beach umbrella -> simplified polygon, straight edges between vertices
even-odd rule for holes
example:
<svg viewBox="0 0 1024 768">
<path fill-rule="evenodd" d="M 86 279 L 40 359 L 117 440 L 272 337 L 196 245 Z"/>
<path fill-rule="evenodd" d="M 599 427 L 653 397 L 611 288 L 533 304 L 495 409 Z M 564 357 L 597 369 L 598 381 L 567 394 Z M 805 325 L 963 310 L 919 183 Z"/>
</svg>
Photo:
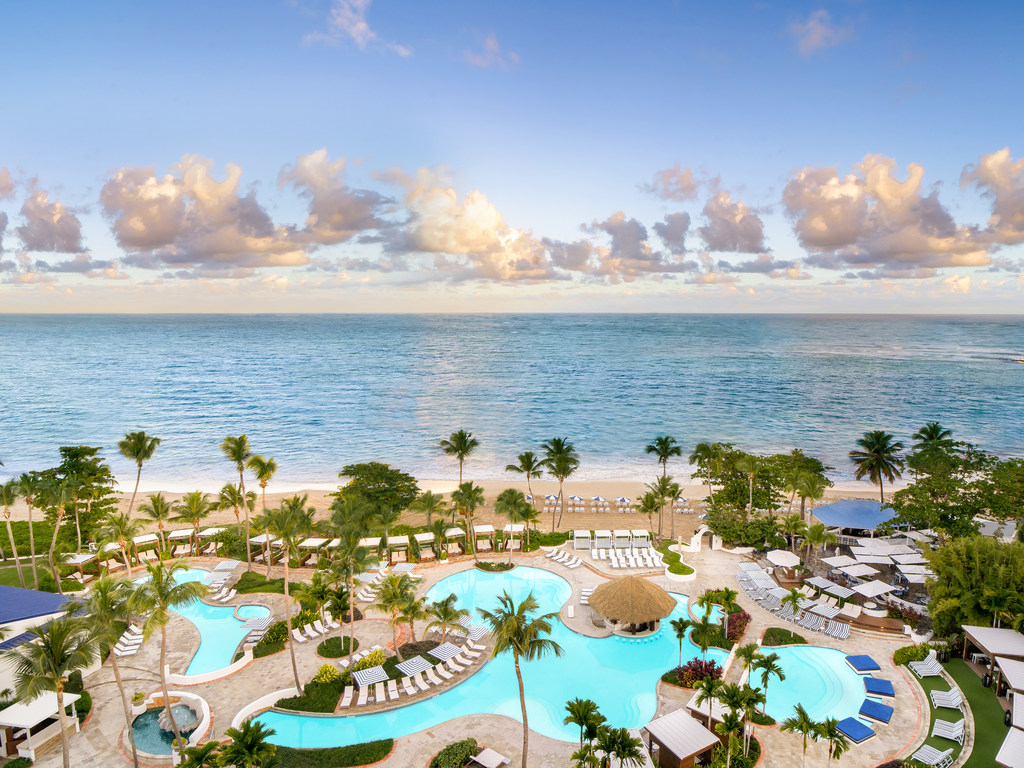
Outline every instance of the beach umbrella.
<svg viewBox="0 0 1024 768">
<path fill-rule="evenodd" d="M 554 501 L 558 500 L 558 496 L 556 495 L 550 494 L 546 494 L 544 498 L 549 501 Z"/>
<path fill-rule="evenodd" d="M 604 502 L 606 498 L 599 496 L 595 496 L 591 498 L 593 499 L 592 500 L 596 502 Z"/>
<path fill-rule="evenodd" d="M 801 559 L 797 555 L 786 550 L 780 550 L 776 549 L 768 552 L 766 558 L 772 563 L 777 566 L 789 568 L 799 565 Z"/>
<path fill-rule="evenodd" d="M 617 502 L 622 504 L 626 504 L 630 503 L 631 500 L 629 498 L 622 496 L 621 496 L 617 498 Z"/>
<path fill-rule="evenodd" d="M 529 501 L 533 501 L 533 496 L 529 494 L 528 494 L 524 497 Z"/>
<path fill-rule="evenodd" d="M 666 618 L 677 606 L 677 601 L 662 588 L 646 579 L 636 576 L 628 576 L 604 583 L 597 587 L 588 599 L 588 604 L 603 617 L 629 624 L 641 624 Z"/>
<path fill-rule="evenodd" d="M 573 494 L 568 498 L 572 501 L 583 501 L 583 499 L 581 496 Z"/>
</svg>

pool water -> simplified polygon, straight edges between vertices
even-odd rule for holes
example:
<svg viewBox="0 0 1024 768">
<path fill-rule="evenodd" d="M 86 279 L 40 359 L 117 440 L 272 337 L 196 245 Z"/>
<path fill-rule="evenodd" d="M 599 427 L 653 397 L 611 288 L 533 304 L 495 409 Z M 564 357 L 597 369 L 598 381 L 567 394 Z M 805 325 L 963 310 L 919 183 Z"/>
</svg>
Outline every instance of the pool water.
<svg viewBox="0 0 1024 768">
<path fill-rule="evenodd" d="M 783 682 L 773 675 L 768 681 L 766 712 L 778 722 L 792 715 L 796 704 L 801 702 L 812 718 L 819 721 L 831 717 L 841 720 L 847 717 L 856 717 L 865 698 L 863 678 L 851 669 L 845 661 L 845 654 L 841 651 L 829 648 L 813 646 L 796 646 L 777 648 L 765 648 L 763 652 L 776 652 L 780 658 L 779 663 L 786 677 Z M 749 683 L 761 689 L 761 673 L 755 670 Z"/>
<path fill-rule="evenodd" d="M 158 707 L 140 714 L 133 722 L 133 727 L 135 743 L 138 750 L 156 755 L 168 755 L 172 754 L 173 732 L 163 730 L 157 722 L 162 709 Z M 180 733 L 186 737 L 194 730 L 198 723 L 193 712 L 188 706 L 178 704 L 173 706 L 172 711 L 178 723 L 191 723 L 191 727 L 183 728 L 179 727 Z"/>
<path fill-rule="evenodd" d="M 550 637 L 564 649 L 560 659 L 549 655 L 531 662 L 521 662 L 530 728 L 546 736 L 568 742 L 579 740 L 578 727 L 563 725 L 565 702 L 575 697 L 593 699 L 613 727 L 641 727 L 651 720 L 656 711 L 656 684 L 662 674 L 678 664 L 679 644 L 667 622 L 686 615 L 686 598 L 679 595 L 677 607 L 655 635 L 642 639 L 584 637 L 569 630 L 555 617 Z M 462 716 L 478 714 L 502 714 L 521 722 L 521 709 L 512 657 L 509 653 L 488 661 L 476 674 L 444 693 L 386 712 L 354 716 L 305 716 L 267 711 L 256 719 L 277 732 L 270 740 L 279 745 L 310 748 L 348 745 L 372 740 L 404 736 Z M 489 573 L 473 569 L 443 579 L 426 594 L 431 602 L 455 593 L 459 606 L 471 610 L 475 622 L 480 623 L 476 608 L 495 608 L 498 596 L 507 590 L 517 603 L 532 591 L 540 606 L 540 613 L 557 612 L 573 592 L 566 579 L 544 570 L 520 566 L 506 573 Z M 699 655 L 699 649 L 687 640 L 683 642 L 683 661 Z M 726 652 L 710 648 L 706 656 L 724 663 Z"/>
</svg>

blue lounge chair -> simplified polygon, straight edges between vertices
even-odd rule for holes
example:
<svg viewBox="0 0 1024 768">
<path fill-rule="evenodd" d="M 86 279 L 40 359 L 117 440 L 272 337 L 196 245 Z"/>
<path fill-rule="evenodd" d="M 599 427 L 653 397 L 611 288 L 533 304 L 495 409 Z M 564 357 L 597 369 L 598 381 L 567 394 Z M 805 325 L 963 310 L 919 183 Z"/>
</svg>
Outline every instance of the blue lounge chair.
<svg viewBox="0 0 1024 768">
<path fill-rule="evenodd" d="M 895 693 L 893 683 L 888 680 L 867 676 L 864 680 L 865 689 L 867 694 L 879 696 L 894 697 Z"/>
<path fill-rule="evenodd" d="M 873 721 L 884 724 L 888 724 L 894 712 L 894 708 L 890 706 L 866 697 L 859 711 L 859 715 Z"/>
<path fill-rule="evenodd" d="M 845 660 L 851 668 L 859 674 L 863 675 L 880 670 L 880 667 L 870 656 L 864 655 L 848 655 Z"/>
<path fill-rule="evenodd" d="M 854 743 L 861 743 L 873 737 L 875 733 L 871 728 L 852 716 L 840 721 L 837 725 L 838 730 L 844 734 Z"/>
</svg>

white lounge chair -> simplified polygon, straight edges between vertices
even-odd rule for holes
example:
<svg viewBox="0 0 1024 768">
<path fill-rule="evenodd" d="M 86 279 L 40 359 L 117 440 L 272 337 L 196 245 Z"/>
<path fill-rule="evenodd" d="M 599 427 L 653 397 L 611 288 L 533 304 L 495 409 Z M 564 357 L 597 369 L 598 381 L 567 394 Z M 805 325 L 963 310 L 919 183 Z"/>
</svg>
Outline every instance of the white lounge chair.
<svg viewBox="0 0 1024 768">
<path fill-rule="evenodd" d="M 113 650 L 114 655 L 119 658 L 124 657 L 135 655 L 139 651 L 139 646 L 133 646 L 126 648 L 118 648 L 116 645 Z"/>
<path fill-rule="evenodd" d="M 472 641 L 467 641 L 466 646 L 475 651 L 482 652 L 486 650 L 486 646 L 476 644 Z"/>
<path fill-rule="evenodd" d="M 934 707 L 939 708 L 943 708 L 960 709 L 963 704 L 962 694 L 958 688 L 954 688 L 949 691 L 931 691 L 931 697 Z"/>
<path fill-rule="evenodd" d="M 481 656 L 481 652 L 473 650 L 465 649 L 461 652 L 467 659 L 474 660 Z"/>
<path fill-rule="evenodd" d="M 325 628 L 318 618 L 312 624 L 315 631 L 322 635 L 326 635 L 329 630 Z"/>
<path fill-rule="evenodd" d="M 362 686 L 359 691 L 359 695 L 357 701 L 357 706 L 362 706 L 366 704 L 368 699 L 369 690 L 369 686 Z"/>
<path fill-rule="evenodd" d="M 303 636 L 298 628 L 293 628 L 291 631 L 291 635 L 296 642 L 301 644 L 307 642 L 307 638 Z"/>
<path fill-rule="evenodd" d="M 423 672 L 412 675 L 412 679 L 416 686 L 421 691 L 426 691 L 429 689 L 430 685 L 424 677 Z M 440 684 L 441 682 L 439 678 L 435 684 Z M 432 670 L 428 670 L 429 673 Z"/>
<path fill-rule="evenodd" d="M 336 621 L 334 619 L 333 615 L 329 612 L 325 612 L 326 625 L 333 629 L 338 629 L 341 625 Z"/>
<path fill-rule="evenodd" d="M 937 719 L 933 727 L 932 737 L 939 737 L 955 741 L 961 744 L 963 743 L 965 731 L 965 720 L 963 719 L 954 723 L 954 722 Z"/>
<path fill-rule="evenodd" d="M 342 699 L 340 703 L 340 707 L 345 708 L 349 707 L 351 705 L 354 692 L 354 686 L 350 685 L 346 686 Z"/>
<path fill-rule="evenodd" d="M 391 701 L 398 700 L 399 696 L 399 692 L 396 681 L 392 679 L 387 682 L 387 686 L 388 696 Z"/>
<path fill-rule="evenodd" d="M 224 603 L 232 599 L 237 596 L 237 592 L 235 589 L 231 589 L 218 599 L 218 602 Z"/>
<path fill-rule="evenodd" d="M 453 676 L 451 672 L 444 668 L 444 665 L 439 663 L 433 669 L 436 674 L 445 680 L 451 680 Z M 430 677 L 428 669 L 428 679 Z"/>
<path fill-rule="evenodd" d="M 310 624 L 303 625 L 303 633 L 310 639 L 316 639 L 321 635 L 314 630 Z"/>
<path fill-rule="evenodd" d="M 456 662 L 454 658 L 453 659 L 449 659 L 446 663 L 449 670 L 456 674 L 465 671 L 466 667 L 462 666 Z"/>
<path fill-rule="evenodd" d="M 374 684 L 374 703 L 380 703 L 386 701 L 385 687 L 383 683 L 382 682 Z"/>
<path fill-rule="evenodd" d="M 934 768 L 945 768 L 953 763 L 953 759 L 952 754 L 953 748 L 941 752 L 925 744 L 911 756 L 911 759 L 916 760 Z"/>
<path fill-rule="evenodd" d="M 418 693 L 417 689 L 413 686 L 412 681 L 410 677 L 406 676 L 406 677 L 401 678 L 400 683 L 404 692 L 408 696 L 414 695 Z"/>
</svg>

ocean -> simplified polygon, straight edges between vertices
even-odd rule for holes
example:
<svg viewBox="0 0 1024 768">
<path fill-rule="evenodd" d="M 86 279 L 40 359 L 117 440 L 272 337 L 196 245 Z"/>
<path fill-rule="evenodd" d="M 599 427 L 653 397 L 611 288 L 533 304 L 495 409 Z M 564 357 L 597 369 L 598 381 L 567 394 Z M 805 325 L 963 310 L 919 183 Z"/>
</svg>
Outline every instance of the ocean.
<svg viewBox="0 0 1024 768">
<path fill-rule="evenodd" d="M 962 438 L 1002 456 L 1024 456 L 1024 317 L 981 317 L 530 314 L 526 315 L 0 315 L 0 450 L 0 478 L 57 464 L 59 445 L 101 445 L 124 489 L 134 483 L 134 467 L 117 453 L 116 440 L 140 428 L 163 439 L 155 457 L 143 470 L 143 488 L 216 490 L 234 474 L 218 448 L 223 437 L 246 432 L 255 452 L 278 460 L 277 489 L 333 485 L 343 464 L 373 460 L 385 461 L 424 479 L 454 478 L 458 467 L 438 449 L 438 439 L 461 427 L 471 431 L 481 444 L 465 465 L 469 479 L 511 479 L 503 467 L 550 437 L 567 436 L 581 453 L 580 479 L 651 479 L 658 468 L 643 447 L 660 433 L 675 436 L 687 454 L 699 441 L 727 441 L 760 454 L 800 448 L 831 465 L 837 481 L 853 477 L 847 453 L 866 430 L 887 429 L 908 445 L 915 429 L 935 419 Z M 674 475 L 687 477 L 685 463 L 676 463 Z"/>
</svg>

